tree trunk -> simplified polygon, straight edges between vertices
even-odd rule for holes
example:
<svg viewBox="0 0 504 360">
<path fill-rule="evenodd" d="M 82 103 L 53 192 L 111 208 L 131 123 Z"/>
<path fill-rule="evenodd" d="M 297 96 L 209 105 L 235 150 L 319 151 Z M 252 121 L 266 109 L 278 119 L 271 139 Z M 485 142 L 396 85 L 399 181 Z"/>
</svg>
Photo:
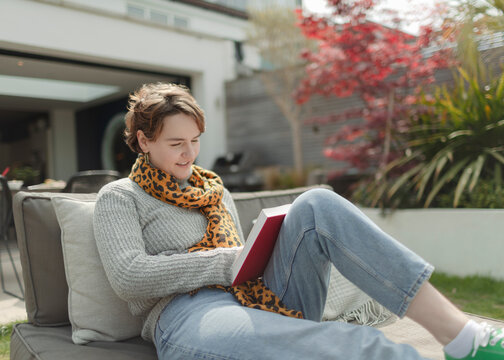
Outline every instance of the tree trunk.
<svg viewBox="0 0 504 360">
<path fill-rule="evenodd" d="M 296 176 L 298 180 L 303 178 L 304 174 L 303 173 L 304 169 L 303 162 L 302 141 L 302 137 L 301 126 L 299 119 L 296 119 L 296 121 L 290 121 L 292 137 L 293 152 L 294 156 L 294 167 Z"/>
<path fill-rule="evenodd" d="M 286 91 L 285 88 L 292 88 L 284 85 L 289 83 L 293 75 L 289 72 L 288 74 L 281 74 L 290 79 L 283 79 L 279 87 L 277 81 L 275 81 L 278 77 L 278 74 L 276 78 L 272 73 L 261 74 L 261 79 L 266 91 L 279 108 L 286 119 L 288 120 L 291 131 L 292 143 L 292 151 L 296 181 L 302 180 L 304 176 L 304 169 L 302 143 L 302 130 L 301 115 L 300 117 L 301 110 L 292 97 L 290 91 Z M 286 72 L 285 68 L 283 71 Z"/>
</svg>

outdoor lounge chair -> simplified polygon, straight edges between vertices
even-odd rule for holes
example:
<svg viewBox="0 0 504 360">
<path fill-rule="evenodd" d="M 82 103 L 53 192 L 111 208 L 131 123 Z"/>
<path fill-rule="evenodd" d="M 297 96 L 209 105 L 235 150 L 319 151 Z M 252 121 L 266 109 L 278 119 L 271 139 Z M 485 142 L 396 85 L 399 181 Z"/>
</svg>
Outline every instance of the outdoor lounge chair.
<svg viewBox="0 0 504 360">
<path fill-rule="evenodd" d="M 24 292 L 20 277 L 16 268 L 9 243 L 10 241 L 9 237 L 10 229 L 13 224 L 12 203 L 12 195 L 8 185 L 8 181 L 5 177 L 0 175 L 0 245 L 3 243 L 8 254 L 9 259 L 16 278 L 20 293 L 15 293 L 7 289 L 6 286 L 4 276 L 3 266 L 0 255 L 0 279 L 2 290 L 5 294 L 13 296 L 22 300 L 24 299 Z"/>
<path fill-rule="evenodd" d="M 67 193 L 89 193 L 98 192 L 101 188 L 101 187 L 110 182 L 117 180 L 121 177 L 119 172 L 114 170 L 90 170 L 86 171 L 79 172 L 71 176 L 62 192 Z"/>
<path fill-rule="evenodd" d="M 141 360 L 157 359 L 154 345 L 139 338 L 139 332 L 131 338 L 120 341 L 93 341 L 83 345 L 76 345 L 72 340 L 72 331 L 69 298 L 69 287 L 66 277 L 62 246 L 62 233 L 53 204 L 56 197 L 64 202 L 69 200 L 77 205 L 93 206 L 97 194 L 69 194 L 20 192 L 14 198 L 14 215 L 26 294 L 26 307 L 28 322 L 15 325 L 12 333 L 10 351 L 12 360 L 55 360 L 82 359 L 105 360 L 122 359 Z M 307 188 L 300 188 L 283 191 L 269 191 L 232 194 L 237 208 L 244 233 L 247 234 L 252 226 L 252 222 L 262 208 L 289 203 Z M 433 359 L 443 359 L 441 347 L 430 334 L 412 321 L 404 320 L 382 322 L 384 332 L 392 341 L 409 343 L 418 349 L 423 356 Z M 83 212 L 75 211 L 76 223 L 85 221 Z M 80 234 L 69 232 L 64 236 L 80 236 Z"/>
</svg>

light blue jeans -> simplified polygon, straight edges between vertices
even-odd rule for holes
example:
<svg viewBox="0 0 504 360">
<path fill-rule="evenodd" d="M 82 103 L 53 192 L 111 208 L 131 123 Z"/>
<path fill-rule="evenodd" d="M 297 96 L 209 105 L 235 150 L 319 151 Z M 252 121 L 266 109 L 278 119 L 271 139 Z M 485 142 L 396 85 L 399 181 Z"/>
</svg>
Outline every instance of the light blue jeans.
<svg viewBox="0 0 504 360">
<path fill-rule="evenodd" d="M 231 294 L 215 289 L 202 289 L 195 296 L 179 295 L 163 310 L 156 328 L 155 343 L 159 359 L 234 359 L 238 360 L 277 359 L 295 359 L 392 360 L 423 359 L 410 345 L 391 343 L 378 329 L 338 322 L 320 322 L 324 308 L 329 281 L 331 262 L 347 278 L 376 300 L 400 317 L 404 316 L 409 304 L 424 281 L 429 278 L 433 270 L 432 266 L 382 231 L 352 204 L 333 192 L 321 189 L 305 192 L 295 200 L 283 223 L 275 249 L 264 275 L 265 284 L 291 309 L 301 310 L 306 319 L 297 319 L 255 309 L 242 307 Z"/>
</svg>

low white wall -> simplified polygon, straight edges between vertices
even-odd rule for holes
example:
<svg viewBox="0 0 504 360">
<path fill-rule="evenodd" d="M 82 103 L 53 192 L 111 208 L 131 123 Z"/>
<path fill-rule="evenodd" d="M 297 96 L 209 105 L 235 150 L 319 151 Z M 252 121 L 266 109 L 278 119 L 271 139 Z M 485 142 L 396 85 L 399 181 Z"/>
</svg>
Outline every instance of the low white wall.
<svg viewBox="0 0 504 360">
<path fill-rule="evenodd" d="M 489 276 L 496 279 L 504 280 L 504 267 L 503 263 L 504 249 L 504 209 L 415 209 L 397 210 L 384 216 L 379 209 L 363 208 L 363 212 L 375 222 L 378 226 L 424 258 L 435 266 L 437 271 L 458 276 L 478 275 Z"/>
</svg>

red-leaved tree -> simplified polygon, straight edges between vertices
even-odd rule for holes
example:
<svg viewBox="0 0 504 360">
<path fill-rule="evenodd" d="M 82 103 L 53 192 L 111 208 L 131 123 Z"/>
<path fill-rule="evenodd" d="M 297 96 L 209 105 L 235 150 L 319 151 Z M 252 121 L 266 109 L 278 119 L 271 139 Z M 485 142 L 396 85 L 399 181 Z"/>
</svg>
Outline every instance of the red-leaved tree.
<svg viewBox="0 0 504 360">
<path fill-rule="evenodd" d="M 404 115 L 414 98 L 416 88 L 420 86 L 434 81 L 434 73 L 436 69 L 447 66 L 449 58 L 445 52 L 437 51 L 426 57 L 422 51 L 432 44 L 432 28 L 427 26 L 422 28 L 420 34 L 416 37 L 399 30 L 396 26 L 388 27 L 369 20 L 370 12 L 376 4 L 378 0 L 328 0 L 328 4 L 332 7 L 332 14 L 325 16 L 305 15 L 299 10 L 299 26 L 308 38 L 317 40 L 319 45 L 315 51 L 306 50 L 301 56 L 308 61 L 305 76 L 295 94 L 298 103 L 304 103 L 314 94 L 328 96 L 347 97 L 355 94 L 361 98 L 363 107 L 309 120 L 310 124 L 323 124 L 361 118 L 362 122 L 352 125 L 345 125 L 336 133 L 330 136 L 326 140 L 324 153 L 327 157 L 346 162 L 350 168 L 356 168 L 360 170 L 373 170 L 382 168 L 396 156 L 394 152 L 394 130 L 407 126 Z M 381 172 L 377 170 L 377 177 L 381 177 Z M 395 24 L 399 24 L 399 20 L 395 19 Z"/>
</svg>

